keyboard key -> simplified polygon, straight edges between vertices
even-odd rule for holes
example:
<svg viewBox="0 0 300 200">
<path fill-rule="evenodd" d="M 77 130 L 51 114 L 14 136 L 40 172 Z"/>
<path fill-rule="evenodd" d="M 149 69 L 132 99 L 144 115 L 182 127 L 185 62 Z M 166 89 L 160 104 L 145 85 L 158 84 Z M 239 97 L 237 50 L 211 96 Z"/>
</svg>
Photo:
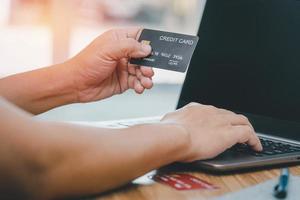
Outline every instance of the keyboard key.
<svg viewBox="0 0 300 200">
<path fill-rule="evenodd" d="M 248 145 L 244 144 L 238 144 L 234 146 L 230 149 L 230 151 L 234 151 L 236 152 L 249 154 L 254 156 L 259 157 L 266 155 L 275 155 L 287 153 L 300 152 L 300 146 L 296 146 L 279 142 L 260 138 L 263 147 L 263 151 L 261 152 L 256 152 L 251 149 Z"/>
<path fill-rule="evenodd" d="M 250 154 L 257 157 L 262 157 L 264 155 L 262 153 L 258 152 L 252 151 Z"/>
</svg>

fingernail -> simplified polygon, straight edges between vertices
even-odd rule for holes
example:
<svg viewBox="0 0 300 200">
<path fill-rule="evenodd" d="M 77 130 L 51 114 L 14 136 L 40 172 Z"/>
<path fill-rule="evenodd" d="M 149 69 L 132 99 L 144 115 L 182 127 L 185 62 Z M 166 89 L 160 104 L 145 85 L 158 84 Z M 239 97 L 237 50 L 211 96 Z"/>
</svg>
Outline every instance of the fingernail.
<svg viewBox="0 0 300 200">
<path fill-rule="evenodd" d="M 142 44 L 142 51 L 147 54 L 150 54 L 152 50 L 151 46 L 147 44 Z"/>
<path fill-rule="evenodd" d="M 151 79 L 147 77 L 143 77 L 141 80 L 142 85 L 145 87 L 150 87 L 152 84 L 152 80 Z"/>
</svg>

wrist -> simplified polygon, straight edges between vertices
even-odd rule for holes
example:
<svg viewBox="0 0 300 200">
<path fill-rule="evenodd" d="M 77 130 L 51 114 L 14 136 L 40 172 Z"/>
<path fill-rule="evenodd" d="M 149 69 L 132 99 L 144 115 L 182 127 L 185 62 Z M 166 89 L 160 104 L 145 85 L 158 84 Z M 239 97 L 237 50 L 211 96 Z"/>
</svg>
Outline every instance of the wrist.
<svg viewBox="0 0 300 200">
<path fill-rule="evenodd" d="M 176 145 L 177 150 L 175 154 L 174 161 L 181 161 L 186 159 L 186 155 L 188 154 L 191 144 L 191 138 L 189 133 L 187 129 L 183 126 L 179 124 L 173 123 L 161 123 L 165 125 L 172 134 L 176 142 L 173 143 Z"/>
<path fill-rule="evenodd" d="M 58 64 L 53 66 L 49 68 L 48 74 L 53 78 L 50 82 L 48 90 L 49 90 L 49 97 L 58 98 L 60 102 L 61 105 L 64 105 L 73 103 L 77 103 L 78 101 L 77 89 L 75 77 L 75 73 L 73 69 L 73 66 L 66 62 L 64 63 Z"/>
<path fill-rule="evenodd" d="M 68 97 L 68 99 L 66 99 L 66 104 L 75 103 L 80 103 L 79 96 L 78 97 L 79 86 L 78 88 L 79 83 L 80 83 L 78 79 L 77 66 L 70 60 L 69 60 L 65 62 L 54 66 L 54 71 L 56 71 L 56 76 L 62 79 L 60 85 L 62 93 L 63 91 Z"/>
<path fill-rule="evenodd" d="M 158 139 L 162 144 L 163 146 L 167 147 L 166 152 L 166 156 L 165 154 L 166 159 L 164 164 L 167 164 L 172 163 L 177 161 L 181 161 L 185 159 L 191 143 L 190 135 L 186 129 L 182 126 L 178 124 L 173 123 L 169 123 L 159 122 L 161 123 L 151 125 L 148 128 L 152 134 L 154 133 L 159 134 Z"/>
<path fill-rule="evenodd" d="M 88 63 L 84 63 L 80 62 L 80 59 L 76 57 L 70 59 L 64 63 L 63 64 L 67 70 L 70 75 L 70 81 L 72 85 L 72 88 L 74 92 L 74 99 L 75 103 L 84 103 L 89 102 L 94 100 L 93 97 L 93 90 L 96 89 L 96 88 L 93 82 L 96 80 L 98 80 L 97 77 L 93 76 L 92 80 L 88 77 L 90 77 L 90 70 L 88 70 Z"/>
</svg>

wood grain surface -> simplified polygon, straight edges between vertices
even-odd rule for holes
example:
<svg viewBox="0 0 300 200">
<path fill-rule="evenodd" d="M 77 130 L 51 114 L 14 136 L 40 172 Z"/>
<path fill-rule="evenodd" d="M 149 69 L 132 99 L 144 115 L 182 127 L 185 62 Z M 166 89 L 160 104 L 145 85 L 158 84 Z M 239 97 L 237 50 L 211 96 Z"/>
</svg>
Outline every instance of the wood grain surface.
<svg viewBox="0 0 300 200">
<path fill-rule="evenodd" d="M 129 184 L 129 185 L 103 195 L 94 199 L 101 200 L 131 200 L 135 199 L 150 200 L 181 200 L 208 199 L 212 197 L 216 197 L 222 195 L 226 193 L 235 191 L 269 180 L 273 178 L 277 178 L 280 173 L 280 169 L 272 169 L 270 170 L 257 171 L 255 172 L 239 173 L 228 175 L 214 175 L 206 173 L 200 172 L 184 172 L 192 175 L 209 182 L 219 187 L 219 189 L 211 190 L 201 190 L 179 191 L 165 185 L 158 183 L 154 183 L 149 185 L 145 185 Z M 291 174 L 296 175 L 300 175 L 300 166 L 295 166 L 290 168 Z"/>
</svg>

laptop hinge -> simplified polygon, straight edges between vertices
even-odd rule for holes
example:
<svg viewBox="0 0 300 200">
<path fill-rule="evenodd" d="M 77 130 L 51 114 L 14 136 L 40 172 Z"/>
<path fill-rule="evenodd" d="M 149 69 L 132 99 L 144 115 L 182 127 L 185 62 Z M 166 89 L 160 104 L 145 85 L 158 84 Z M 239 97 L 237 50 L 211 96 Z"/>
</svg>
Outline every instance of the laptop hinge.
<svg viewBox="0 0 300 200">
<path fill-rule="evenodd" d="M 262 137 L 267 138 L 274 140 L 276 140 L 280 142 L 281 141 L 293 144 L 300 145 L 300 142 L 298 141 L 289 139 L 276 136 L 272 136 L 261 133 L 257 133 L 257 135 Z"/>
</svg>

